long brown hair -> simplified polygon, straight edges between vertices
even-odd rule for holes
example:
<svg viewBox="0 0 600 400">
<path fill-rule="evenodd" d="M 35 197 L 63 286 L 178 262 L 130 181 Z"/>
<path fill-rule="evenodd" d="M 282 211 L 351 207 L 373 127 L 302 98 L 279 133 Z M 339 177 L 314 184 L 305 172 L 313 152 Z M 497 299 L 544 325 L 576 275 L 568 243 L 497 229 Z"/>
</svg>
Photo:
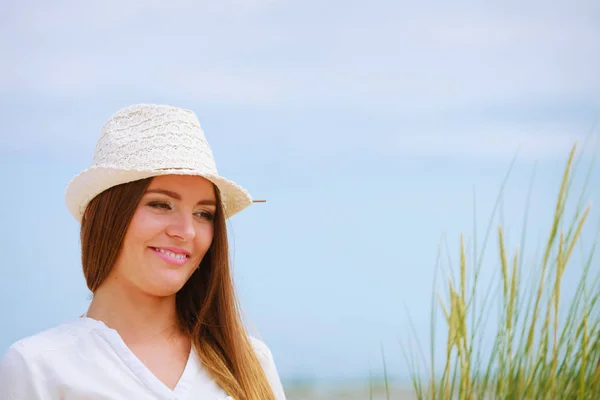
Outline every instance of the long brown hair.
<svg viewBox="0 0 600 400">
<path fill-rule="evenodd" d="M 214 185 L 217 205 L 214 221 L 214 236 L 210 247 L 197 269 L 176 296 L 176 306 L 181 328 L 189 335 L 200 359 L 217 383 L 231 396 L 238 400 L 275 400 L 274 394 L 243 326 L 235 293 L 230 267 L 225 215 L 221 203 L 221 197 L 218 188 Z M 81 226 L 80 233 L 83 271 L 88 287 L 93 293 L 104 281 L 116 261 L 129 225 L 138 204 L 153 178 L 147 178 L 112 187 L 95 197 L 88 205 Z"/>
</svg>

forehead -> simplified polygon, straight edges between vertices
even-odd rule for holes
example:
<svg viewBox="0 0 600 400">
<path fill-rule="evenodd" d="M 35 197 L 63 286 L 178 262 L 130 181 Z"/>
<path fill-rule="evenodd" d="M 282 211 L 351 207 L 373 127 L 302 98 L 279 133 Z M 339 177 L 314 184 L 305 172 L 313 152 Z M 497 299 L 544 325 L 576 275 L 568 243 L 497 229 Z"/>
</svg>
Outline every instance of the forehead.
<svg viewBox="0 0 600 400">
<path fill-rule="evenodd" d="M 165 175 L 153 177 L 148 189 L 163 189 L 173 191 L 183 196 L 190 196 L 206 198 L 214 198 L 214 186 L 212 182 L 207 179 L 200 176 L 178 175 Z"/>
</svg>

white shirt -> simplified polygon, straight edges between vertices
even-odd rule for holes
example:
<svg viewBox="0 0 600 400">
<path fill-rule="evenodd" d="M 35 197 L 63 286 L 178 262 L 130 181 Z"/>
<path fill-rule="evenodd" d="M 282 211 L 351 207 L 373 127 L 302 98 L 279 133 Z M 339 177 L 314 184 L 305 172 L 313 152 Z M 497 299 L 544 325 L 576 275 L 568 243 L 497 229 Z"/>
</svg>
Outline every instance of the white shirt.
<svg viewBox="0 0 600 400">
<path fill-rule="evenodd" d="M 0 399 L 5 400 L 137 400 L 224 400 L 232 398 L 208 375 L 193 350 L 177 386 L 172 390 L 162 383 L 135 355 L 127 346 L 117 331 L 106 326 L 103 322 L 86 317 L 82 317 L 23 339 L 12 345 L 0 361 Z M 271 352 L 264 343 L 251 335 L 250 339 L 277 400 L 285 400 L 285 396 Z"/>
</svg>

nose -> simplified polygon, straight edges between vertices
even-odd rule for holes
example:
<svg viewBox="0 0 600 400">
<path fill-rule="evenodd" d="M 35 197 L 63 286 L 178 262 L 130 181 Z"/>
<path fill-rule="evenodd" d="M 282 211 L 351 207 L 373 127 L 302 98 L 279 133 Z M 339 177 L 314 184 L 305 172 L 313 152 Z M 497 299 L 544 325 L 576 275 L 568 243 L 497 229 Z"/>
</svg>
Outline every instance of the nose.
<svg viewBox="0 0 600 400">
<path fill-rule="evenodd" d="M 194 239 L 196 232 L 194 224 L 193 215 L 187 215 L 184 213 L 176 213 L 172 215 L 172 219 L 169 224 L 167 228 L 166 233 L 170 236 L 178 238 L 184 241 L 190 241 Z"/>
</svg>

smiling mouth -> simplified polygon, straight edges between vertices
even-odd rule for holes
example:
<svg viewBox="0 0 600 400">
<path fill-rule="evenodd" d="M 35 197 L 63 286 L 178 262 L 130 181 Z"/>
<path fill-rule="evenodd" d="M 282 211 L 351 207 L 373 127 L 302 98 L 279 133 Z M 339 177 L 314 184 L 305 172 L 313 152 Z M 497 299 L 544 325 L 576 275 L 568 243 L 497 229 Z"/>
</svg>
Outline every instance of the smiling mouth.
<svg viewBox="0 0 600 400">
<path fill-rule="evenodd" d="M 190 257 L 188 255 L 175 253 L 170 251 L 158 248 L 151 247 L 153 250 L 172 258 L 175 260 L 184 260 L 188 258 Z"/>
</svg>

